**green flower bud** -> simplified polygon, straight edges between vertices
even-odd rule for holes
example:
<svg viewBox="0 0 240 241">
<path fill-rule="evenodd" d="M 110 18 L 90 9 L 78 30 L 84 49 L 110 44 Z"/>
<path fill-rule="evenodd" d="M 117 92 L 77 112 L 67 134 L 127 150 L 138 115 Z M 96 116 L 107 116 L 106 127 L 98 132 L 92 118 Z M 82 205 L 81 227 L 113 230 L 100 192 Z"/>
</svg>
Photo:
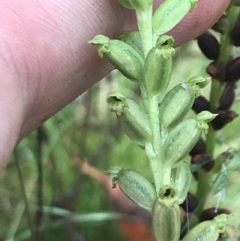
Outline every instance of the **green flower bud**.
<svg viewBox="0 0 240 241">
<path fill-rule="evenodd" d="M 167 32 L 177 25 L 184 17 L 188 12 L 196 6 L 197 2 L 197 0 L 165 0 L 155 12 L 153 16 L 153 29 L 155 34 L 157 35 L 161 35 Z"/>
<path fill-rule="evenodd" d="M 201 112 L 197 115 L 198 127 L 203 130 L 207 134 L 208 129 L 208 125 L 207 123 L 211 121 L 217 116 L 219 115 L 217 114 L 212 114 L 211 112 L 207 111 L 203 111 Z"/>
<path fill-rule="evenodd" d="M 214 114 L 208 111 L 204 111 L 200 112 L 197 116 L 197 120 L 200 122 L 209 122 L 213 120 L 218 114 Z"/>
<path fill-rule="evenodd" d="M 124 42 L 132 47 L 144 58 L 144 54 L 142 46 L 141 37 L 140 32 L 138 31 L 124 31 L 120 34 L 119 39 L 120 40 Z"/>
<path fill-rule="evenodd" d="M 90 44 L 99 46 L 98 47 L 98 52 L 101 58 L 104 55 L 123 75 L 130 79 L 134 81 L 140 81 L 142 80 L 143 72 L 144 60 L 132 47 L 125 43 L 119 40 L 112 40 L 107 37 L 103 35 L 97 35 L 90 41 L 89 42 Z"/>
<path fill-rule="evenodd" d="M 153 2 L 153 0 L 118 0 L 120 4 L 121 4 L 125 7 L 127 8 L 136 10 L 141 11 L 145 11 L 149 9 Z"/>
<path fill-rule="evenodd" d="M 174 187 L 169 185 L 162 185 L 158 193 L 158 201 L 162 204 L 163 204 L 168 207 L 172 207 L 176 202 L 177 204 L 176 199 L 176 191 Z"/>
<path fill-rule="evenodd" d="M 178 162 L 184 159 L 189 153 L 201 137 L 202 131 L 206 131 L 208 129 L 208 125 L 204 121 L 200 121 L 193 119 L 189 119 L 177 125 L 173 130 L 172 129 L 163 144 L 163 151 L 164 163 L 167 165 L 174 166 Z"/>
<path fill-rule="evenodd" d="M 182 204 L 187 197 L 188 192 L 191 184 L 192 177 L 190 165 L 185 161 L 182 161 L 178 166 L 173 169 L 172 170 L 171 176 L 172 184 L 176 191 L 176 195 L 178 202 L 178 204 Z"/>
<path fill-rule="evenodd" d="M 157 197 L 155 189 L 152 183 L 150 182 L 143 176 L 137 172 L 129 170 L 127 170 L 121 169 L 117 175 L 116 179 L 117 179 L 113 184 L 117 181 L 118 184 L 121 189 L 126 195 L 140 206 L 148 210 L 152 210 L 153 204 Z"/>
<path fill-rule="evenodd" d="M 215 241 L 219 240 L 219 236 L 220 234 L 224 234 L 226 231 L 227 214 L 221 214 L 214 218 L 214 220 L 206 221 L 202 222 L 189 231 L 183 239 L 182 241 Z"/>
<path fill-rule="evenodd" d="M 155 237 L 157 241 L 177 241 L 179 240 L 180 232 L 180 213 L 179 206 L 175 203 L 172 207 L 168 207 L 163 204 L 157 199 L 154 204 L 152 214 L 152 222 L 153 232 Z"/>
<path fill-rule="evenodd" d="M 149 96 L 151 97 L 159 94 L 166 89 L 169 83 L 172 71 L 172 56 L 174 55 L 175 51 L 172 47 L 174 43 L 174 39 L 170 36 L 164 35 L 159 38 L 156 44 L 156 46 L 151 49 L 146 58 L 144 69 L 144 83 L 146 87 Z"/>
<path fill-rule="evenodd" d="M 191 87 L 194 88 L 194 87 L 198 90 L 200 90 L 196 87 L 198 86 L 199 88 L 203 88 L 207 86 L 210 82 L 212 78 L 211 77 L 207 77 L 205 78 L 201 76 L 194 76 L 190 78 L 188 82 Z M 200 95 L 200 91 L 198 92 L 196 92 L 196 96 L 195 97 L 199 96 Z"/>
<path fill-rule="evenodd" d="M 110 95 L 108 99 L 108 103 L 110 103 L 110 107 L 111 111 L 115 112 L 125 132 L 131 140 L 135 141 L 137 144 L 141 146 L 146 143 L 151 141 L 152 135 L 150 123 L 147 115 L 140 107 L 137 103 L 130 99 L 128 99 L 123 95 L 120 93 L 115 93 L 111 95 Z"/>
<path fill-rule="evenodd" d="M 199 96 L 200 94 L 200 84 L 204 85 L 205 82 L 209 83 L 208 82 L 209 78 L 205 78 L 197 76 L 196 77 L 192 77 L 187 83 L 180 83 L 170 90 L 164 98 L 159 107 L 159 120 L 162 125 L 167 128 L 172 128 L 178 124 L 184 119 L 187 114 L 191 109 L 193 105 L 195 98 Z"/>
</svg>

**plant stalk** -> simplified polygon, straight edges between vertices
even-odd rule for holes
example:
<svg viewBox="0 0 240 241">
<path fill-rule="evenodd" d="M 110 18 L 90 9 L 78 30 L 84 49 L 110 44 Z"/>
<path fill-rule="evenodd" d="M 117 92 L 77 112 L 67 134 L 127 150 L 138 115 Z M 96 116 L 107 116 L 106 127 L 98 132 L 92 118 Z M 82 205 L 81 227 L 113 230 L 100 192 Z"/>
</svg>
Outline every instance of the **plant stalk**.
<svg viewBox="0 0 240 241">
<path fill-rule="evenodd" d="M 153 13 L 152 7 L 153 9 L 152 4 L 148 10 L 143 12 L 141 11 L 136 11 L 137 22 L 139 31 L 140 32 L 143 49 L 145 59 L 150 50 L 151 50 L 153 46 L 153 42 L 152 35 L 153 37 L 152 22 L 152 11 Z"/>
<path fill-rule="evenodd" d="M 145 151 L 149 161 L 150 166 L 154 180 L 156 192 L 158 193 L 162 185 L 163 176 L 162 173 L 162 164 L 156 155 L 154 151 L 153 147 L 151 143 L 147 143 L 145 146 Z"/>
<path fill-rule="evenodd" d="M 232 53 L 232 46 L 230 36 L 230 34 L 234 27 L 237 19 L 240 12 L 240 8 L 234 6 L 230 4 L 226 12 L 226 16 L 229 21 L 229 27 L 228 31 L 221 36 L 220 43 L 220 51 L 219 55 L 218 62 L 225 64 L 229 61 L 228 60 Z M 204 199 L 200 202 L 200 206 L 198 208 L 198 213 L 200 213 L 204 206 L 207 193 L 210 189 L 214 173 L 212 170 L 207 173 L 203 170 L 200 169 L 198 172 L 198 189 L 197 196 L 199 200 Z M 210 93 L 210 111 L 213 113 L 217 113 L 217 110 L 221 96 L 225 87 L 224 84 L 213 78 Z M 216 135 L 217 131 L 216 132 L 210 124 L 208 133 L 206 137 L 206 149 L 207 153 L 214 157 L 214 152 L 216 139 Z"/>
<path fill-rule="evenodd" d="M 232 46 L 230 38 L 230 34 L 235 25 L 238 16 L 240 11 L 239 7 L 232 6 L 232 4 L 230 4 L 226 12 L 226 17 L 228 18 L 229 22 L 229 28 L 227 32 L 221 36 L 220 43 L 220 52 L 218 60 L 221 63 L 226 64 L 228 60 L 232 53 Z M 224 84 L 220 83 L 218 80 L 214 79 L 213 78 L 210 93 L 210 111 L 214 113 L 216 113 L 217 112 L 218 104 L 224 89 Z M 206 145 L 207 153 L 213 156 L 214 156 L 214 150 L 215 144 L 214 146 L 216 135 L 216 131 L 211 127 L 206 138 Z"/>
<path fill-rule="evenodd" d="M 162 173 L 161 150 L 162 143 L 161 142 L 161 135 L 159 121 L 158 101 L 158 97 L 156 96 L 150 98 L 148 97 L 144 86 L 141 86 L 141 96 L 144 102 L 145 111 L 149 116 L 152 132 L 152 143 L 147 143 L 145 150 L 149 160 L 151 169 L 154 179 L 157 193 L 162 185 L 162 180 L 163 176 Z M 153 41 L 152 18 L 152 4 L 149 9 L 143 12 L 137 10 L 136 12 L 138 27 L 141 37 L 142 44 L 145 58 L 150 50 L 152 49 L 153 45 Z"/>
</svg>

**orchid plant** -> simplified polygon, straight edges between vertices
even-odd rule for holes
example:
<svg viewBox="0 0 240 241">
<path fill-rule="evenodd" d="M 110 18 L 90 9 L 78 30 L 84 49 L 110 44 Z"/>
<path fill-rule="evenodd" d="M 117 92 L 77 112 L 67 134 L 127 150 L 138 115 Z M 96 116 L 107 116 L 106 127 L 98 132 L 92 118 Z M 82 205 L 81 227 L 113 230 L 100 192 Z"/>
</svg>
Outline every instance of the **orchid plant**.
<svg viewBox="0 0 240 241">
<path fill-rule="evenodd" d="M 234 59 L 229 62 L 232 48 L 231 36 L 239 13 L 239 0 L 232 1 L 223 20 L 214 28 L 222 30 L 221 44 L 210 34 L 199 37 L 198 42 L 201 49 L 206 56 L 210 56 L 214 61 L 208 68 L 208 72 L 211 77 L 195 76 L 178 84 L 166 93 L 167 88 L 171 80 L 171 75 L 173 67 L 173 57 L 175 53 L 173 37 L 165 34 L 180 22 L 188 12 L 193 10 L 197 4 L 197 0 L 166 0 L 153 12 L 153 0 L 118 0 L 124 7 L 135 10 L 138 27 L 138 31 L 126 31 L 120 34 L 119 39 L 112 39 L 103 35 L 96 35 L 89 43 L 97 47 L 100 57 L 106 57 L 116 69 L 131 81 L 135 82 L 139 87 L 141 94 L 140 99 L 142 103 L 138 103 L 119 92 L 111 93 L 107 100 L 111 109 L 116 115 L 126 135 L 141 148 L 145 151 L 153 177 L 154 183 L 152 183 L 141 174 L 133 170 L 126 170 L 119 167 L 113 167 L 109 172 L 112 176 L 113 186 L 117 185 L 135 202 L 152 213 L 152 227 L 154 235 L 157 241 L 180 241 L 181 223 L 180 207 L 189 197 L 189 191 L 192 180 L 192 173 L 197 171 L 199 183 L 197 197 L 203 200 L 195 209 L 198 215 L 202 212 L 204 200 L 215 174 L 222 171 L 222 166 L 225 161 L 215 161 L 210 169 L 206 179 L 204 177 L 206 170 L 199 168 L 194 170 L 189 153 L 194 153 L 192 160 L 196 159 L 196 154 L 204 154 L 199 149 L 199 143 L 206 141 L 206 154 L 198 156 L 202 161 L 207 154 L 214 158 L 214 141 L 217 130 L 216 126 L 226 113 L 229 108 L 228 100 L 231 90 L 227 83 L 237 81 L 240 77 L 236 69 L 240 62 Z M 225 235 L 229 217 L 228 212 L 223 211 L 209 220 L 200 222 L 183 237 L 182 241 L 214 241 Z M 210 107 L 202 107 L 203 101 L 201 95 L 201 89 L 207 86 L 211 81 Z M 196 118 L 186 119 L 187 114 L 193 108 L 196 112 Z M 221 68 L 225 68 L 227 74 L 221 75 Z M 234 80 L 229 80 L 229 76 L 233 76 Z"/>
</svg>

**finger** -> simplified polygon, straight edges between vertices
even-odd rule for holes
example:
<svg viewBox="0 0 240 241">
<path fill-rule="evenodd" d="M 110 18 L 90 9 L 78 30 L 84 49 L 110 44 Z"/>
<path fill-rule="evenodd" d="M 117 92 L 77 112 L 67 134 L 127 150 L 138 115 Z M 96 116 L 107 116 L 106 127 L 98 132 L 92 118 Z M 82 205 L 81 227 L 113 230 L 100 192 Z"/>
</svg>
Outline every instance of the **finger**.
<svg viewBox="0 0 240 241">
<path fill-rule="evenodd" d="M 4 167 L 12 152 L 15 144 L 50 117 L 78 96 L 106 74 L 106 69 L 110 70 L 110 65 L 106 65 L 106 60 L 99 61 L 96 51 L 86 42 L 101 31 L 105 33 L 113 33 L 123 27 L 124 13 L 116 1 L 99 1 L 52 0 L 41 1 L 35 0 L 1 0 L 0 29 L 0 113 L 1 120 L 0 127 L 0 171 Z M 115 20 L 113 16 L 118 16 Z M 86 21 L 89 17 L 90 21 Z"/>
<path fill-rule="evenodd" d="M 11 82 L 12 76 L 8 76 L 4 75 L 3 77 L 8 81 L 0 81 L 0 172 L 2 171 L 6 164 L 9 157 L 12 152 L 15 145 L 17 141 L 22 124 L 24 116 L 23 99 L 22 101 L 21 95 L 16 87 L 14 82 Z M 3 69 L 3 64 L 1 64 L 0 75 L 1 77 L 1 72 Z"/>
</svg>

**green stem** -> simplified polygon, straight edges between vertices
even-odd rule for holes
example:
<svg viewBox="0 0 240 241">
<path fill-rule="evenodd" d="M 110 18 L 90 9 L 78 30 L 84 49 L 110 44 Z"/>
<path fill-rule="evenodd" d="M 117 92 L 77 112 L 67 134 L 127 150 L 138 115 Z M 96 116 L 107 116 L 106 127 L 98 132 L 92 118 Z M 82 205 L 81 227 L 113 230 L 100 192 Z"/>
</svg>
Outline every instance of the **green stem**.
<svg viewBox="0 0 240 241">
<path fill-rule="evenodd" d="M 144 109 L 148 116 L 149 112 L 148 99 L 145 87 L 144 86 L 141 82 L 139 85 L 141 94 L 141 98 L 143 105 Z"/>
<path fill-rule="evenodd" d="M 157 192 L 158 192 L 162 184 L 162 177 L 163 179 L 162 171 L 161 152 L 161 147 L 162 145 L 161 140 L 160 129 L 159 120 L 158 101 L 158 97 L 156 96 L 149 99 L 148 100 L 148 112 L 151 126 L 152 134 L 152 144 L 153 152 L 155 156 L 151 161 L 149 158 L 151 169 L 152 167 L 152 171 L 154 178 Z"/>
<path fill-rule="evenodd" d="M 162 164 L 159 160 L 154 151 L 153 147 L 151 143 L 147 143 L 145 146 L 145 151 L 149 161 L 150 165 L 154 180 L 156 191 L 158 193 L 162 184 L 162 180 L 163 176 L 161 172 L 162 168 Z"/>
<path fill-rule="evenodd" d="M 171 185 L 171 172 L 172 168 L 168 166 L 164 166 L 163 169 L 163 180 L 162 184 L 163 186 L 166 185 Z"/>
<path fill-rule="evenodd" d="M 31 217 L 28 200 L 24 184 L 24 180 L 22 172 L 20 166 L 19 161 L 19 157 L 17 147 L 16 147 L 14 151 L 14 155 L 16 167 L 19 180 L 21 192 L 25 205 L 26 209 L 26 214 L 27 220 L 31 234 L 32 238 L 33 237 L 34 231 L 32 222 Z"/>
<path fill-rule="evenodd" d="M 37 212 L 35 217 L 36 233 L 37 240 L 41 240 L 40 239 L 41 236 L 39 231 L 38 228 L 41 224 L 43 216 L 43 156 L 43 141 L 44 131 L 43 126 L 40 126 L 37 130 L 37 143 L 36 160 L 36 164 L 38 172 L 37 188 L 37 192 L 38 206 L 39 208 Z"/>
<path fill-rule="evenodd" d="M 237 19 L 240 11 L 240 7 L 235 7 L 230 4 L 226 12 L 226 16 L 229 21 L 229 28 L 227 32 L 221 36 L 220 43 L 220 51 L 219 55 L 218 62 L 226 64 L 228 60 L 232 53 L 232 46 L 230 38 L 230 34 L 235 25 Z M 198 172 L 198 189 L 197 196 L 200 200 L 202 199 L 200 206 L 198 208 L 198 214 L 202 211 L 208 191 L 210 190 L 211 184 L 213 178 L 214 172 L 213 170 L 207 173 L 203 170 L 200 169 Z M 210 112 L 217 113 L 218 104 L 224 89 L 224 84 L 213 78 L 210 93 Z M 208 132 L 206 139 L 206 150 L 208 154 L 214 156 L 215 143 L 216 137 L 216 129 L 215 131 L 211 125 Z"/>
<path fill-rule="evenodd" d="M 160 130 L 159 117 L 158 102 L 158 98 L 159 97 L 155 96 L 149 99 L 148 98 L 149 108 L 149 115 L 152 131 L 152 142 L 154 150 L 157 156 L 160 157 L 162 143 L 161 140 Z"/>
<path fill-rule="evenodd" d="M 137 22 L 139 31 L 140 32 L 143 49 L 144 54 L 145 58 L 150 50 L 151 50 L 153 46 L 153 42 L 152 35 L 153 37 L 152 28 L 152 4 L 148 10 L 143 12 L 141 11 L 136 11 Z"/>
<path fill-rule="evenodd" d="M 160 128 L 161 128 L 159 124 L 158 97 L 154 97 L 148 98 L 148 94 L 147 94 L 144 86 L 140 86 L 141 90 L 141 96 L 144 102 L 145 110 L 149 117 L 151 125 L 152 133 L 152 143 L 148 143 L 145 148 L 146 153 L 148 157 L 150 164 L 155 183 L 156 191 L 159 191 L 162 184 L 163 175 L 163 171 L 161 159 L 161 145 L 162 147 L 161 138 L 161 132 Z M 152 49 L 153 45 L 152 17 L 152 5 L 148 10 L 143 12 L 139 11 L 136 11 L 137 20 L 139 32 L 140 32 L 143 49 L 145 58 L 150 50 Z"/>
<path fill-rule="evenodd" d="M 158 111 L 158 98 L 154 97 L 150 99 L 147 96 L 146 90 L 144 86 L 140 86 L 141 92 L 141 96 L 143 100 L 146 113 L 149 115 L 153 137 L 152 139 L 152 143 L 147 144 L 145 148 L 146 154 L 147 154 L 154 179 L 156 190 L 158 192 L 161 186 L 162 180 L 161 170 L 162 170 L 161 166 L 161 162 L 160 162 L 158 153 L 160 153 L 160 146 L 161 144 L 160 139 L 160 135 Z M 153 46 L 152 37 L 152 5 L 148 10 L 144 12 L 136 11 L 137 20 L 139 32 L 140 32 L 144 54 L 145 58 Z"/>
<path fill-rule="evenodd" d="M 198 187 L 196 196 L 199 201 L 199 203 L 198 207 L 196 211 L 197 214 L 199 214 L 201 213 L 203 209 L 205 204 L 205 200 L 207 195 L 209 191 L 211 186 L 212 174 L 210 172 L 206 172 L 206 171 L 200 168 L 198 172 Z"/>
<path fill-rule="evenodd" d="M 206 140 L 206 149 L 207 153 L 210 153 L 208 154 L 213 155 L 214 150 L 215 146 L 216 132 L 210 124 L 209 127 L 209 128 Z"/>
<path fill-rule="evenodd" d="M 218 60 L 218 62 L 225 64 L 226 64 L 232 52 L 232 46 L 230 38 L 230 34 L 234 26 L 240 11 L 240 7 L 235 7 L 230 4 L 226 12 L 226 17 L 228 18 L 229 22 L 229 28 L 227 32 L 221 36 L 220 43 L 220 52 Z M 224 85 L 217 80 L 213 78 L 210 94 L 210 111 L 214 113 L 216 113 L 220 98 L 224 89 Z M 206 139 L 206 145 L 207 151 L 210 155 L 214 155 L 215 140 L 216 132 L 213 128 L 210 128 Z"/>
</svg>

